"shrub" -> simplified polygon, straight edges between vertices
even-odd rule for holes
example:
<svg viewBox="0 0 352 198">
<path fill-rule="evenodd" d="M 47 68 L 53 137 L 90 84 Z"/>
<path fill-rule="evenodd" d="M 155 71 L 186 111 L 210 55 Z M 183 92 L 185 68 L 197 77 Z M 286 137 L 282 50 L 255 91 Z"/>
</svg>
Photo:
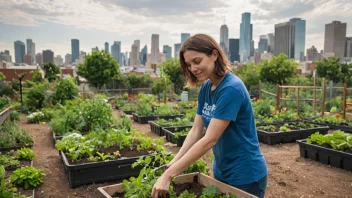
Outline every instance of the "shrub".
<svg viewBox="0 0 352 198">
<path fill-rule="evenodd" d="M 54 96 L 55 99 L 62 104 L 67 100 L 71 100 L 77 97 L 78 95 L 78 87 L 75 83 L 73 78 L 65 78 L 67 79 L 63 79 L 57 84 L 56 89 Z"/>
<path fill-rule="evenodd" d="M 44 103 L 46 90 L 44 85 L 38 85 L 28 89 L 28 91 L 25 99 L 25 103 L 29 110 L 34 111 L 38 109 L 42 108 Z"/>
<path fill-rule="evenodd" d="M 10 115 L 10 120 L 12 121 L 16 121 L 20 120 L 20 113 L 15 111 L 12 111 Z"/>
</svg>

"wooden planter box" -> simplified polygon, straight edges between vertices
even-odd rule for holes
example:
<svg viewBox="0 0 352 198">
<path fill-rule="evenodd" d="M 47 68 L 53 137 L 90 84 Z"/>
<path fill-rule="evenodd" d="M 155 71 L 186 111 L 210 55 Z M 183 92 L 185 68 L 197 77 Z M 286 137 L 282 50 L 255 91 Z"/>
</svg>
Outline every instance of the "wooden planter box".
<svg viewBox="0 0 352 198">
<path fill-rule="evenodd" d="M 0 113 L 0 125 L 1 125 L 9 118 L 12 111 L 12 109 L 13 108 L 9 107 L 7 108 Z"/>
<path fill-rule="evenodd" d="M 166 138 L 167 141 L 173 143 L 173 144 L 177 144 L 178 147 L 182 147 L 183 144 L 186 138 L 186 136 L 180 136 L 177 138 L 175 138 L 175 132 L 177 128 L 180 131 L 184 130 L 184 129 L 192 127 L 193 126 L 182 126 L 180 127 L 168 127 L 162 128 L 165 134 Z"/>
<path fill-rule="evenodd" d="M 256 196 L 254 196 L 246 192 L 239 189 L 226 184 L 212 178 L 206 175 L 199 173 L 193 173 L 189 174 L 186 174 L 175 177 L 175 183 L 178 184 L 194 182 L 196 182 L 206 187 L 209 186 L 216 186 L 222 193 L 236 195 L 237 198 L 256 198 Z M 111 185 L 103 187 L 99 187 L 98 189 L 101 194 L 101 198 L 112 198 L 112 197 L 116 192 L 120 192 L 120 193 L 124 192 L 123 184 L 121 183 L 119 184 Z"/>
<path fill-rule="evenodd" d="M 163 119 L 167 120 L 170 119 L 174 119 L 180 117 L 180 118 L 184 116 L 184 114 L 172 115 L 168 115 L 152 116 L 139 116 L 135 113 L 131 114 L 133 115 L 133 120 L 141 124 L 148 124 L 149 121 L 151 121 L 159 119 Z"/>
<path fill-rule="evenodd" d="M 298 142 L 300 150 L 300 156 L 304 158 L 308 158 L 315 161 L 319 161 L 321 163 L 346 170 L 348 171 L 352 171 L 352 153 L 349 153 L 332 149 L 331 148 L 327 148 L 314 144 L 310 144 L 305 141 L 307 140 L 299 140 L 296 142 Z"/>
<path fill-rule="evenodd" d="M 321 127 L 298 130 L 292 130 L 288 132 L 268 132 L 263 130 L 257 129 L 257 133 L 258 139 L 261 142 L 271 145 L 283 143 L 289 143 L 308 138 L 311 135 L 317 132 L 321 133 L 322 134 L 327 134 L 330 127 L 324 126 Z"/>
<path fill-rule="evenodd" d="M 68 160 L 64 152 L 60 151 L 63 164 L 64 168 L 66 171 L 68 176 L 69 184 L 71 188 L 87 184 L 98 182 L 103 182 L 116 179 L 128 178 L 134 176 L 138 176 L 142 166 L 132 168 L 131 165 L 138 160 L 142 156 L 132 157 L 121 159 L 111 160 L 107 161 L 93 162 L 81 164 L 69 164 Z M 145 155 L 142 157 L 150 156 L 154 156 L 152 155 Z"/>
</svg>

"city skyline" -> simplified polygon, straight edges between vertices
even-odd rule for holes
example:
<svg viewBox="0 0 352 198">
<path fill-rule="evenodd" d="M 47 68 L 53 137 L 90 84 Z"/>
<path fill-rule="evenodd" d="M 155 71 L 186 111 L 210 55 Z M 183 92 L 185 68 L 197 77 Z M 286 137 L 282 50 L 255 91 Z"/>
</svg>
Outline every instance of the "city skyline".
<svg viewBox="0 0 352 198">
<path fill-rule="evenodd" d="M 164 45 L 172 46 L 180 42 L 180 34 L 186 32 L 192 35 L 196 33 L 205 33 L 210 35 L 219 42 L 220 36 L 219 29 L 223 23 L 223 18 L 226 17 L 226 24 L 229 29 L 229 38 L 240 38 L 241 13 L 250 12 L 253 26 L 253 38 L 256 49 L 259 41 L 259 36 L 274 32 L 274 25 L 296 17 L 306 20 L 306 37 L 305 50 L 314 45 L 319 51 L 324 49 L 324 39 L 325 25 L 334 21 L 339 21 L 346 23 L 352 20 L 348 10 L 352 10 L 352 3 L 345 1 L 333 1 L 319 0 L 312 2 L 293 1 L 288 5 L 278 2 L 273 7 L 269 1 L 256 0 L 229 2 L 221 0 L 211 1 L 196 1 L 179 3 L 172 1 L 143 1 L 125 2 L 117 1 L 113 3 L 105 0 L 79 3 L 87 6 L 87 10 L 74 8 L 79 2 L 72 1 L 51 2 L 50 6 L 44 1 L 39 0 L 35 2 L 20 1 L 12 2 L 3 2 L 1 7 L 0 26 L 2 33 L 0 37 L 0 51 L 10 50 L 10 55 L 14 57 L 14 41 L 20 40 L 24 42 L 30 37 L 36 44 L 36 53 L 40 53 L 44 50 L 50 49 L 62 57 L 71 52 L 71 39 L 76 38 L 80 40 L 80 51 L 91 52 L 92 46 L 96 46 L 100 49 L 104 49 L 104 42 L 111 44 L 115 41 L 121 41 L 121 52 L 131 51 L 131 44 L 135 40 L 140 40 L 141 46 L 148 45 L 150 54 L 151 44 L 150 38 L 152 34 L 159 34 L 159 49 Z M 347 25 L 347 36 L 352 37 L 352 25 Z M 71 18 L 72 12 L 77 14 L 75 18 Z M 115 13 L 119 13 L 120 21 Z M 168 10 L 171 6 L 174 9 Z"/>
</svg>

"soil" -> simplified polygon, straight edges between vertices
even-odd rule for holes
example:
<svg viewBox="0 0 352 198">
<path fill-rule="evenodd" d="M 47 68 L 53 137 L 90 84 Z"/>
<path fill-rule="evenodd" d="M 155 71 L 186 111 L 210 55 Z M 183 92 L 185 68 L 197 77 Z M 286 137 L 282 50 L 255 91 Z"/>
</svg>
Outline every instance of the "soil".
<svg viewBox="0 0 352 198">
<path fill-rule="evenodd" d="M 310 197 L 335 198 L 352 198 L 352 172 L 337 168 L 328 166 L 320 163 L 299 157 L 299 147 L 297 143 L 281 144 L 272 146 L 260 143 L 260 145 L 268 166 L 268 183 L 265 197 L 281 197 L 306 198 Z M 21 116 L 21 126 L 29 131 L 34 137 L 35 143 L 33 147 L 36 157 L 34 160 L 34 167 L 39 168 L 44 170 L 46 175 L 44 179 L 44 183 L 36 190 L 36 198 L 48 197 L 53 198 L 87 197 L 92 198 L 100 197 L 100 194 L 96 188 L 103 186 L 120 183 L 121 181 L 113 181 L 97 184 L 86 185 L 73 189 L 69 187 L 67 176 L 63 168 L 59 153 L 54 147 L 50 130 L 48 124 L 27 124 L 25 116 Z M 133 129 L 144 132 L 150 137 L 164 139 L 164 143 L 165 148 L 173 153 L 177 153 L 180 149 L 174 145 L 166 142 L 165 137 L 161 137 L 156 134 L 151 132 L 149 124 L 139 124 L 133 122 L 132 127 Z M 207 163 L 208 167 L 212 168 L 212 153 L 211 151 L 202 157 Z M 119 112 L 116 110 L 112 111 L 116 117 L 119 116 Z"/>
<path fill-rule="evenodd" d="M 202 196 L 202 192 L 205 187 L 202 185 L 198 183 L 192 182 L 192 183 L 174 184 L 174 190 L 177 196 L 178 196 L 183 192 L 186 190 L 187 190 L 189 194 L 190 194 L 194 193 L 198 198 L 201 194 Z"/>
</svg>

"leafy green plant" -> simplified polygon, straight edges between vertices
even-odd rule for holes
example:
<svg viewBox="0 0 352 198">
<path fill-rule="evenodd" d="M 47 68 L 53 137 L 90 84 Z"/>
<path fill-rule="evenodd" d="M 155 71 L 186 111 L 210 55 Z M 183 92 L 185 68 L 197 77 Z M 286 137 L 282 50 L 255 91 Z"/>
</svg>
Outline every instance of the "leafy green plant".
<svg viewBox="0 0 352 198">
<path fill-rule="evenodd" d="M 96 152 L 97 155 L 99 155 L 100 159 L 103 161 L 110 159 L 115 159 L 116 157 L 114 155 L 101 153 L 100 152 Z"/>
<path fill-rule="evenodd" d="M 26 189 L 30 188 L 34 188 L 40 185 L 43 181 L 45 175 L 43 170 L 34 168 L 35 167 L 30 167 L 26 166 L 28 167 L 22 167 L 14 171 L 14 172 L 10 177 L 10 179 L 11 183 L 15 185 L 24 187 Z"/>
<path fill-rule="evenodd" d="M 27 117 L 27 122 L 30 123 L 39 123 L 45 120 L 45 118 L 44 114 L 40 111 L 39 112 L 35 112 L 31 114 L 28 116 Z"/>
<path fill-rule="evenodd" d="M 178 118 L 177 118 L 170 120 L 160 119 L 156 121 L 156 125 L 157 124 L 163 127 L 170 126 L 189 126 L 193 124 L 188 118 L 182 118 L 184 119 Z"/>
<path fill-rule="evenodd" d="M 187 128 L 185 129 L 180 131 L 179 132 L 177 128 L 175 131 L 175 138 L 177 139 L 181 136 L 187 136 L 187 135 L 191 129 L 192 128 Z"/>
<path fill-rule="evenodd" d="M 12 111 L 10 115 L 10 120 L 12 121 L 16 121 L 20 120 L 20 113 L 15 111 Z"/>
<path fill-rule="evenodd" d="M 13 156 L 5 155 L 0 155 L 0 165 L 4 166 L 6 168 L 11 168 L 18 167 L 20 164 L 20 162 L 12 157 Z"/>
<path fill-rule="evenodd" d="M 323 135 L 319 133 L 318 132 L 312 135 L 308 138 L 307 139 L 307 143 L 314 144 L 323 145 L 327 145 L 336 150 L 341 150 L 343 151 L 348 150 L 352 150 L 352 134 L 345 133 L 339 130 L 335 131 L 334 130 L 333 134 L 329 134 Z"/>
<path fill-rule="evenodd" d="M 85 124 L 87 131 L 90 131 L 95 128 L 107 128 L 112 121 L 112 110 L 110 104 L 106 103 L 105 102 L 105 101 L 101 99 L 97 99 L 97 100 L 84 101 L 80 106 L 81 114 L 83 121 Z"/>
<path fill-rule="evenodd" d="M 10 99 L 8 97 L 4 96 L 5 97 L 0 97 L 0 112 L 4 110 L 10 106 Z"/>
<path fill-rule="evenodd" d="M 19 159 L 32 160 L 35 156 L 35 154 L 32 149 L 28 148 L 21 148 L 21 149 L 17 151 L 16 158 Z"/>
<path fill-rule="evenodd" d="M 1 127 L 0 125 L 0 147 L 6 147 L 4 148 L 12 147 L 18 145 L 20 145 L 25 146 L 33 143 L 33 139 L 31 135 L 25 130 L 21 128 L 20 127 L 17 123 L 12 121 L 7 121 L 9 122 L 5 122 Z"/>
<path fill-rule="evenodd" d="M 29 109 L 29 110 L 34 111 L 43 107 L 45 98 L 46 96 L 46 86 L 43 84 L 38 84 L 40 85 L 36 85 L 28 89 L 26 96 L 24 100 L 26 105 Z"/>
</svg>

